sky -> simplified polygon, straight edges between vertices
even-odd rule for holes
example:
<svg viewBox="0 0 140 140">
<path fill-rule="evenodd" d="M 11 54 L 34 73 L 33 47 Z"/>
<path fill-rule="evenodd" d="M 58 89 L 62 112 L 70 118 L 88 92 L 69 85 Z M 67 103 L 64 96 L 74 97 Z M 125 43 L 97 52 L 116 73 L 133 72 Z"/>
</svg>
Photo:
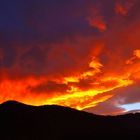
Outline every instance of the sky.
<svg viewBox="0 0 140 140">
<path fill-rule="evenodd" d="M 140 103 L 134 103 L 132 104 L 122 105 L 123 108 L 127 111 L 139 110 L 140 108 Z"/>
<path fill-rule="evenodd" d="M 139 40 L 140 32 L 140 8 L 140 0 L 66 0 L 12 0 L 2 0 L 0 3 L 0 104 L 8 100 L 14 100 L 32 105 L 49 105 L 54 104 L 71 107 L 80 110 L 103 115 L 114 115 L 121 114 L 127 111 L 140 109 L 140 38 Z"/>
</svg>

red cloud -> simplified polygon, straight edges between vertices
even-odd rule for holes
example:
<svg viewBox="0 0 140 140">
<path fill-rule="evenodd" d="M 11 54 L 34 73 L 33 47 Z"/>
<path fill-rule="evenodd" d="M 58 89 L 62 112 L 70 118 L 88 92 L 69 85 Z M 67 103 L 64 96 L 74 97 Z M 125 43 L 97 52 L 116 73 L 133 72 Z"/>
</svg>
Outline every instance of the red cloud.
<svg viewBox="0 0 140 140">
<path fill-rule="evenodd" d="M 131 9 L 134 5 L 136 1 L 137 0 L 120 0 L 116 1 L 116 3 L 115 10 L 117 14 L 122 14 L 120 15 L 126 16 Z"/>
<path fill-rule="evenodd" d="M 101 16 L 98 16 L 94 17 L 91 18 L 90 16 L 88 19 L 89 23 L 90 26 L 98 29 L 101 31 L 105 31 L 107 28 L 107 26 L 105 22 L 104 22 L 102 17 Z"/>
<path fill-rule="evenodd" d="M 14 43 L 7 49 L 0 50 L 1 54 L 0 61 L 1 61 L 0 94 L 1 92 L 0 101 L 1 102 L 8 100 L 15 100 L 34 105 L 51 104 L 55 104 L 72 107 L 81 110 L 95 106 L 97 111 L 98 107 L 101 111 L 98 112 L 105 114 L 105 106 L 99 106 L 101 102 L 106 104 L 105 100 L 108 102 L 109 110 L 106 114 L 113 113 L 113 108 L 117 114 L 125 110 L 118 108 L 116 110 L 116 97 L 119 92 L 114 92 L 118 89 L 123 89 L 127 87 L 133 86 L 136 82 L 140 80 L 140 57 L 139 53 L 140 47 L 140 42 L 139 38 L 140 34 L 140 29 L 139 10 L 130 10 L 132 6 L 128 0 L 128 4 L 119 1 L 117 10 L 116 12 L 122 15 L 126 15 L 128 12 L 132 12 L 134 16 L 122 17 L 115 14 L 113 10 L 114 9 L 113 5 L 106 7 L 98 8 L 97 6 L 85 7 L 85 12 L 79 11 L 77 16 L 78 20 L 75 22 L 75 17 L 71 23 L 77 26 L 71 32 L 71 25 L 65 27 L 68 28 L 67 34 L 71 34 L 64 37 L 56 36 L 56 40 L 46 38 L 39 41 L 34 40 L 24 43 L 18 44 Z M 57 24 L 50 29 L 53 32 L 57 26 L 61 26 L 61 23 Z M 82 27 L 79 33 L 76 29 L 80 26 Z M 103 11 L 109 10 L 106 15 Z M 96 27 L 100 31 L 100 33 L 95 30 Z M 115 105 L 112 107 L 109 105 L 111 104 Z M 61 30 L 61 32 L 65 32 L 65 30 Z M 88 20 L 88 26 L 86 25 Z M 126 96 L 130 97 L 130 94 Z"/>
<path fill-rule="evenodd" d="M 88 21 L 90 26 L 96 28 L 100 31 L 101 31 L 101 32 L 106 30 L 107 29 L 107 25 L 102 14 L 101 15 L 101 11 L 99 7 L 98 8 L 94 6 L 90 8 L 89 12 L 89 16 L 87 17 L 87 21 Z"/>
</svg>

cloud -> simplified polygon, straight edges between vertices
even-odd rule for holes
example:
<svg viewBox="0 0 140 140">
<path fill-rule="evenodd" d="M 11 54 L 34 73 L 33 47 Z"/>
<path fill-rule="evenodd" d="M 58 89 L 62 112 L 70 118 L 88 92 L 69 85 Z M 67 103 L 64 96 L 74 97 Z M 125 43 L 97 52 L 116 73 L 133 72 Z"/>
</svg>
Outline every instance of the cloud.
<svg viewBox="0 0 140 140">
<path fill-rule="evenodd" d="M 46 93 L 50 94 L 48 93 L 52 94 L 54 93 L 57 94 L 55 93 L 61 94 L 59 93 L 63 94 L 68 92 L 66 91 L 70 88 L 66 85 L 68 84 L 62 84 L 51 81 L 46 82 L 48 83 L 42 83 L 34 87 L 29 87 L 29 89 L 31 92 L 38 93 Z"/>
<path fill-rule="evenodd" d="M 125 112 L 126 110 L 122 107 L 121 107 L 122 105 L 136 103 L 140 102 L 140 93 L 139 95 L 140 90 L 139 86 L 139 82 L 136 83 L 136 84 L 123 88 L 118 89 L 111 92 L 105 93 L 108 94 L 113 94 L 113 96 L 109 99 L 104 102 L 98 104 L 97 106 L 90 108 L 85 109 L 85 111 L 91 112 L 96 114 L 107 115 L 117 115 L 122 114 L 127 112 Z"/>
<path fill-rule="evenodd" d="M 120 1 L 116 2 L 111 0 L 107 1 L 80 1 L 62 2 L 55 0 L 53 2 L 49 1 L 43 1 L 39 2 L 35 1 L 26 2 L 22 9 L 25 14 L 20 22 L 25 23 L 20 30 L 15 29 L 15 31 L 2 33 L 0 52 L 0 91 L 1 93 L 0 102 L 11 99 L 34 105 L 47 104 L 55 104 L 73 107 L 81 110 L 86 108 L 90 108 L 94 106 L 93 111 L 100 114 L 115 114 L 125 111 L 121 108 L 118 108 L 116 102 L 120 101 L 125 103 L 138 101 L 131 92 L 130 94 L 125 94 L 126 91 L 131 91 L 131 85 L 133 90 L 138 89 L 135 85 L 140 79 L 140 61 L 139 57 L 140 43 L 139 38 L 140 34 L 139 5 L 140 3 L 136 1 Z M 124 91 L 120 92 L 122 88 Z M 19 15 L 16 16 L 20 19 Z"/>
<path fill-rule="evenodd" d="M 110 103 L 109 101 L 109 104 L 106 100 L 106 102 L 100 103 L 95 107 L 86 109 L 83 111 L 86 111 L 94 114 L 103 115 L 114 115 L 123 114 L 125 111 L 126 110 L 120 107 L 115 106 L 115 105 Z"/>
<path fill-rule="evenodd" d="M 135 50 L 134 52 L 134 56 L 137 56 L 135 57 L 140 58 L 140 50 Z"/>
<path fill-rule="evenodd" d="M 104 15 L 102 15 L 101 8 L 102 7 L 94 4 L 91 6 L 90 5 L 89 11 L 89 15 L 86 19 L 91 27 L 95 28 L 102 32 L 105 31 L 106 31 L 107 27 L 106 20 L 105 22 Z"/>
<path fill-rule="evenodd" d="M 121 15 L 126 16 L 128 13 L 132 8 L 135 4 L 137 0 L 118 0 L 120 1 L 116 1 L 116 4 L 115 9 L 116 13 Z"/>
</svg>

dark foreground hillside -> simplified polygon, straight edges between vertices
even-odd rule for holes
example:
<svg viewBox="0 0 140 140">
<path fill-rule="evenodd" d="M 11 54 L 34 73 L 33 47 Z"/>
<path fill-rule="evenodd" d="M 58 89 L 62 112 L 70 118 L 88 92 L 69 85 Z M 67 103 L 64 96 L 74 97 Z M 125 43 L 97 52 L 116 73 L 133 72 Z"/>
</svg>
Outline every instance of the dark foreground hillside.
<svg viewBox="0 0 140 140">
<path fill-rule="evenodd" d="M 107 139 L 116 139 L 128 138 L 137 139 L 140 135 L 140 114 L 130 114 L 122 116 L 110 117 L 101 116 L 93 115 L 88 113 L 77 111 L 73 109 L 57 106 L 43 106 L 37 107 L 29 106 L 16 102 L 10 101 L 0 105 L 0 140 L 74 140 L 78 140 L 83 139 L 87 140 Z"/>
</svg>

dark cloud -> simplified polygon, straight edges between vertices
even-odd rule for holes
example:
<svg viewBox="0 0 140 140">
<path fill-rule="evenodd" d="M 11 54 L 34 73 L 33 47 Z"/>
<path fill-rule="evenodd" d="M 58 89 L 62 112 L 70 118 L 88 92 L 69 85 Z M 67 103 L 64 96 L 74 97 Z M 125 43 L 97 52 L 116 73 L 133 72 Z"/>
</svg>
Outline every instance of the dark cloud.
<svg viewBox="0 0 140 140">
<path fill-rule="evenodd" d="M 43 83 L 34 87 L 28 87 L 31 92 L 38 93 L 45 93 L 46 94 L 47 93 L 52 95 L 54 92 L 54 94 L 58 93 L 61 94 L 59 93 L 64 94 L 65 93 L 66 95 L 66 91 L 70 89 L 69 88 L 67 84 L 62 84 L 51 81 L 47 81 L 49 82 Z"/>
<path fill-rule="evenodd" d="M 95 107 L 93 108 L 88 108 L 83 111 L 86 111 L 94 114 L 103 115 L 114 115 L 123 114 L 125 111 L 126 110 L 120 107 L 114 106 L 114 104 L 112 104 L 109 102 L 110 103 L 106 102 L 104 102 L 99 104 Z"/>
<path fill-rule="evenodd" d="M 128 87 L 122 88 L 115 90 L 109 94 L 113 94 L 114 96 L 106 101 L 102 103 L 100 103 L 96 106 L 92 108 L 88 108 L 84 110 L 90 112 L 97 114 L 110 115 L 110 114 L 112 115 L 116 115 L 125 113 L 125 109 L 122 108 L 121 105 L 130 104 L 140 102 L 140 90 L 139 83 L 140 85 L 139 81 L 138 83 Z M 134 112 L 136 112 L 135 110 Z"/>
</svg>

